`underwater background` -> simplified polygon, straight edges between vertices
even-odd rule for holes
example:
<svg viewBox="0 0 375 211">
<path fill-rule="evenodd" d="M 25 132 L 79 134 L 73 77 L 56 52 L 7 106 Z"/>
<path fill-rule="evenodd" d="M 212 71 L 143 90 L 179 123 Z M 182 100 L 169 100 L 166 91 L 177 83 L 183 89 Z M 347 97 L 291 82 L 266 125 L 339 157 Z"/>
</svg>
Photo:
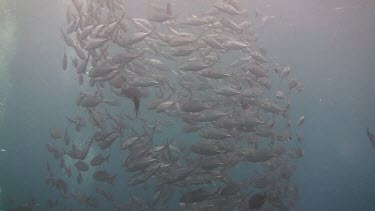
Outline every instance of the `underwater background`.
<svg viewBox="0 0 375 211">
<path fill-rule="evenodd" d="M 300 194 L 294 209 L 299 211 L 326 210 L 375 210 L 375 152 L 365 133 L 366 128 L 375 129 L 375 84 L 375 2 L 370 0 L 278 0 L 256 1 L 246 1 L 249 11 L 260 7 L 264 13 L 275 16 L 275 20 L 265 26 L 259 31 L 261 42 L 270 57 L 276 57 L 279 63 L 290 65 L 304 85 L 304 92 L 293 97 L 293 119 L 303 115 L 306 119 L 302 130 L 304 137 L 302 144 L 305 156 L 299 160 L 293 180 L 299 185 Z M 66 114 L 76 113 L 77 109 L 73 104 L 79 89 L 77 81 L 61 70 L 61 59 L 64 47 L 60 34 L 60 28 L 64 23 L 64 13 L 67 2 L 60 0 L 9 0 L 0 2 L 0 100 L 0 148 L 6 150 L 0 152 L 0 186 L 1 194 L 0 209 L 5 210 L 33 199 L 40 205 L 40 210 L 47 210 L 45 202 L 52 195 L 59 196 L 45 184 L 45 163 L 50 156 L 45 146 L 49 138 L 49 128 L 54 127 L 64 127 Z M 186 5 L 186 7 L 199 7 L 202 1 L 192 0 L 181 2 L 176 0 L 176 5 Z M 141 8 L 147 1 L 128 1 L 129 8 Z M 128 10 L 135 15 L 147 10 Z M 183 6 L 175 8 L 183 10 Z M 124 190 L 117 189 L 119 193 Z"/>
</svg>

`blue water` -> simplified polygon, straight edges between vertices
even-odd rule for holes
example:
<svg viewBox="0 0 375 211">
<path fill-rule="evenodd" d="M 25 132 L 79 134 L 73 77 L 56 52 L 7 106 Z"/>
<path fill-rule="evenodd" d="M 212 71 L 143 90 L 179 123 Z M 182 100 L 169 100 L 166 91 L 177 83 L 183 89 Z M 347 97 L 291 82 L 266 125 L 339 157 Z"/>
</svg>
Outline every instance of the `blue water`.
<svg viewBox="0 0 375 211">
<path fill-rule="evenodd" d="M 292 118 L 296 119 L 303 114 L 307 118 L 303 127 L 304 140 L 302 144 L 305 154 L 299 161 L 296 173 L 292 179 L 300 186 L 300 195 L 295 210 L 302 211 L 334 211 L 375 210 L 375 152 L 365 134 L 365 128 L 369 127 L 375 131 L 375 84 L 375 2 L 368 0 L 357 1 L 349 0 L 287 0 L 247 1 L 250 8 L 254 5 L 263 8 L 264 13 L 275 16 L 275 20 L 260 30 L 261 42 L 271 57 L 277 57 L 278 63 L 290 65 L 304 85 L 304 92 L 293 97 Z M 12 87 L 9 94 L 4 123 L 0 130 L 0 144 L 7 152 L 0 152 L 0 186 L 2 191 L 3 201 L 7 200 L 15 206 L 34 199 L 43 207 L 50 196 L 58 197 L 57 193 L 45 185 L 46 160 L 51 158 L 45 147 L 49 139 L 49 128 L 54 127 L 65 128 L 65 115 L 78 113 L 74 103 L 78 88 L 75 76 L 61 72 L 60 62 L 63 46 L 59 31 L 64 19 L 64 1 L 30 0 L 17 0 L 10 10 L 15 14 L 16 34 L 16 53 L 9 65 Z M 128 193 L 119 187 L 114 191 Z M 199 6 L 199 1 L 195 0 L 192 6 Z M 338 6 L 344 9 L 335 10 Z"/>
</svg>

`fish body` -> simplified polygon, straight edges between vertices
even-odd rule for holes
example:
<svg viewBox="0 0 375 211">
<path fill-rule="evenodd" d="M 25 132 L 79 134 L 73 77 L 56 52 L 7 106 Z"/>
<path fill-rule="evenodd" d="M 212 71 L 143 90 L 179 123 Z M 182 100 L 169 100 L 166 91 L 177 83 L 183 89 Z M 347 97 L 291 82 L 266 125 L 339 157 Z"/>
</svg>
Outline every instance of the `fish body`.
<svg viewBox="0 0 375 211">
<path fill-rule="evenodd" d="M 251 196 L 248 203 L 249 205 L 249 209 L 252 210 L 257 210 L 261 209 L 264 204 L 266 200 L 266 195 L 264 194 L 255 194 Z"/>
<path fill-rule="evenodd" d="M 374 134 L 370 132 L 369 128 L 367 128 L 366 132 L 369 140 L 370 140 L 371 143 L 374 148 L 375 148 L 375 135 Z"/>
<path fill-rule="evenodd" d="M 62 66 L 63 70 L 67 70 L 68 61 L 66 53 L 66 49 L 64 47 L 64 53 L 62 61 Z"/>
<path fill-rule="evenodd" d="M 100 154 L 96 156 L 90 161 L 90 165 L 93 166 L 98 166 L 102 164 L 103 162 L 108 160 L 110 156 L 110 154 L 106 155 L 108 156 L 102 156 L 104 155 Z"/>
<path fill-rule="evenodd" d="M 105 171 L 95 171 L 93 175 L 93 178 L 98 181 L 110 184 L 113 184 L 116 178 L 116 175 L 112 176 L 110 175 Z"/>
</svg>

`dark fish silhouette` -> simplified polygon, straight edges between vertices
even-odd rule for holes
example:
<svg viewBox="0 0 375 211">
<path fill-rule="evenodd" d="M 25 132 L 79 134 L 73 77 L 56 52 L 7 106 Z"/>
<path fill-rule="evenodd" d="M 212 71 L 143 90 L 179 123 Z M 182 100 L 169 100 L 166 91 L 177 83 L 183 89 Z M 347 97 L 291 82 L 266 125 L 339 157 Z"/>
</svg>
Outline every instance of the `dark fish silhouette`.
<svg viewBox="0 0 375 211">
<path fill-rule="evenodd" d="M 134 98 L 133 96 L 133 100 L 132 98 L 134 104 L 135 112 L 137 118 L 139 110 L 140 104 L 140 97 L 136 96 Z"/>
<path fill-rule="evenodd" d="M 66 49 L 64 46 L 64 53 L 62 61 L 62 66 L 63 70 L 67 70 L 67 66 L 68 62 L 66 53 Z"/>
<path fill-rule="evenodd" d="M 367 128 L 367 135 L 368 137 L 371 142 L 372 145 L 375 149 L 375 135 L 369 131 L 369 128 Z"/>
<path fill-rule="evenodd" d="M 134 105 L 135 112 L 136 114 L 136 118 L 138 115 L 140 104 L 140 99 L 142 95 L 142 94 L 139 89 L 138 89 L 134 87 L 130 87 L 122 90 L 123 94 L 128 98 L 129 98 L 133 101 Z"/>
<path fill-rule="evenodd" d="M 32 205 L 24 205 L 26 206 L 22 206 L 12 209 L 9 210 L 11 211 L 32 211 L 34 207 L 34 205 L 30 206 Z"/>
<path fill-rule="evenodd" d="M 251 196 L 249 200 L 249 209 L 251 210 L 256 209 L 254 210 L 259 210 L 264 204 L 266 200 L 266 194 L 255 194 Z"/>
<path fill-rule="evenodd" d="M 195 203 L 204 201 L 210 198 L 214 193 L 208 191 L 202 188 L 189 192 L 187 192 L 183 193 L 180 199 L 180 202 L 185 203 Z"/>
</svg>

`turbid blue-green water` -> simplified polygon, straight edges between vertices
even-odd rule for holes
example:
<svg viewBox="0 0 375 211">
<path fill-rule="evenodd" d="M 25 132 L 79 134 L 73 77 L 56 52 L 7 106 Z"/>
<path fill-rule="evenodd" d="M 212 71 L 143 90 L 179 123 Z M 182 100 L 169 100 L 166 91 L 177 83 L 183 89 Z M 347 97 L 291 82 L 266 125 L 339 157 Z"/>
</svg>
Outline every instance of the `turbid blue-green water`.
<svg viewBox="0 0 375 211">
<path fill-rule="evenodd" d="M 368 0 L 359 1 L 339 0 L 312 1 L 304 0 L 281 0 L 252 1 L 244 3 L 252 12 L 256 7 L 268 15 L 275 16 L 274 20 L 258 31 L 262 45 L 267 51 L 267 55 L 276 59 L 279 63 L 291 66 L 304 86 L 304 92 L 293 97 L 291 117 L 295 119 L 302 115 L 306 118 L 302 131 L 304 138 L 302 145 L 304 157 L 299 159 L 296 172 L 292 179 L 299 187 L 299 196 L 292 210 L 305 211 L 315 210 L 330 211 L 375 210 L 375 150 L 371 145 L 365 133 L 367 127 L 375 131 L 374 93 L 375 63 L 375 2 Z M 49 129 L 55 127 L 64 128 L 66 123 L 65 116 L 79 112 L 74 104 L 79 88 L 75 78 L 61 70 L 61 59 L 63 52 L 63 44 L 59 31 L 63 23 L 66 3 L 62 0 L 57 1 L 37 0 L 7 0 L 4 6 L 0 2 L 0 95 L 0 119 L 0 150 L 0 178 L 0 210 L 7 210 L 35 200 L 37 204 L 35 210 L 47 210 L 46 201 L 51 198 L 59 198 L 59 194 L 46 185 L 46 161 L 52 159 L 45 146 L 49 139 Z M 125 202 L 129 190 L 125 181 L 120 181 L 112 191 L 120 196 L 123 192 Z M 197 0 L 181 3 L 185 7 L 197 8 L 203 3 Z M 118 163 L 108 164 L 106 168 L 124 174 Z M 135 1 L 127 1 L 131 8 L 139 8 L 145 2 Z M 95 192 L 89 181 L 86 188 Z M 138 13 L 132 9 L 129 13 L 133 15 Z M 74 205 L 64 204 L 75 209 Z M 63 204 L 63 198 L 58 201 Z M 101 209 L 106 210 L 105 204 Z"/>
</svg>

